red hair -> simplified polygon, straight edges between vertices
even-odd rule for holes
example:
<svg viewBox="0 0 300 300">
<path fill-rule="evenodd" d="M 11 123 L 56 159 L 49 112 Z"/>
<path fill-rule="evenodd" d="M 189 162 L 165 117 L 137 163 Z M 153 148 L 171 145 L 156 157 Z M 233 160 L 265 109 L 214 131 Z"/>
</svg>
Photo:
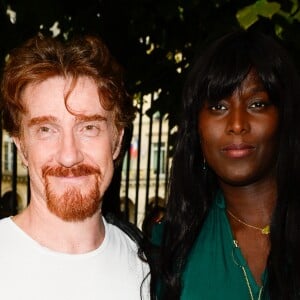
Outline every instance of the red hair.
<svg viewBox="0 0 300 300">
<path fill-rule="evenodd" d="M 97 37 L 93 36 L 85 36 L 65 42 L 61 42 L 53 38 L 38 35 L 27 41 L 20 47 L 13 50 L 10 54 L 4 69 L 1 85 L 2 104 L 4 127 L 11 135 L 16 136 L 20 135 L 21 115 L 26 112 L 22 99 L 22 93 L 29 84 L 35 84 L 43 81 L 53 76 L 71 77 L 73 81 L 73 88 L 79 76 L 86 76 L 92 78 L 98 86 L 100 103 L 104 108 L 113 112 L 115 124 L 118 129 L 130 126 L 134 118 L 134 109 L 132 105 L 132 101 L 125 89 L 122 75 L 123 71 L 112 56 L 103 41 Z"/>
</svg>

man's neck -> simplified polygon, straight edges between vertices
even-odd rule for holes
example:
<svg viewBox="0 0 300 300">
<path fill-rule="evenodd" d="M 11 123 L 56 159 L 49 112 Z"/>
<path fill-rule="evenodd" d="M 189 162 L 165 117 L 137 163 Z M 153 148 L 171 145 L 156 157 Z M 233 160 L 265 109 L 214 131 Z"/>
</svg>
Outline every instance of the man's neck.
<svg viewBox="0 0 300 300">
<path fill-rule="evenodd" d="M 33 239 L 41 245 L 57 252 L 73 254 L 87 253 L 96 249 L 100 246 L 104 239 L 105 233 L 105 229 L 102 217 L 100 211 L 91 217 L 86 219 L 83 221 L 73 222 L 69 222 L 62 220 L 53 214 L 45 207 L 37 207 L 32 203 L 21 213 L 13 217 L 13 221 L 27 234 Z"/>
</svg>

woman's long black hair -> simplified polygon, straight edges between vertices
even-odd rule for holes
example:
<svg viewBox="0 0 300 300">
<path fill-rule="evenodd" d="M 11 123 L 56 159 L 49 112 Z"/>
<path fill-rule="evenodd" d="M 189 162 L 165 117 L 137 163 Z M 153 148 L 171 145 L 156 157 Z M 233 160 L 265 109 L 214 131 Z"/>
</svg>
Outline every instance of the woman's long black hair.
<svg viewBox="0 0 300 300">
<path fill-rule="evenodd" d="M 274 104 L 278 107 L 280 116 L 280 127 L 277 166 L 277 178 L 278 196 L 277 203 L 272 219 L 270 238 L 271 242 L 271 249 L 267 263 L 268 279 L 267 286 L 271 299 L 300 299 L 300 193 L 298 189 L 300 185 L 300 81 L 297 71 L 283 48 L 273 39 L 260 33 L 248 32 L 241 30 L 227 35 L 218 40 L 208 48 L 206 52 L 197 60 L 187 79 L 183 94 L 183 112 L 181 125 L 179 129 L 177 147 L 174 155 L 169 188 L 169 196 L 161 248 L 161 270 L 163 299 L 170 299 L 175 300 L 180 298 L 182 283 L 182 274 L 187 258 L 200 231 L 217 189 L 217 180 L 212 170 L 203 168 L 203 157 L 197 128 L 199 111 L 205 101 L 215 101 L 230 95 L 242 82 L 251 70 L 255 70 Z"/>
</svg>

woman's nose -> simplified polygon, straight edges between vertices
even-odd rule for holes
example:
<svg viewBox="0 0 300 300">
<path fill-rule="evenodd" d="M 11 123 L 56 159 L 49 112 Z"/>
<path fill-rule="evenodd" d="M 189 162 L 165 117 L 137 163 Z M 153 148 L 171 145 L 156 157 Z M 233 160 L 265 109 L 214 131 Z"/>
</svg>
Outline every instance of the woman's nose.
<svg viewBox="0 0 300 300">
<path fill-rule="evenodd" d="M 235 108 L 230 111 L 228 115 L 227 126 L 227 132 L 233 134 L 243 134 L 249 131 L 250 129 L 249 116 L 247 112 L 240 107 L 239 108 Z"/>
</svg>

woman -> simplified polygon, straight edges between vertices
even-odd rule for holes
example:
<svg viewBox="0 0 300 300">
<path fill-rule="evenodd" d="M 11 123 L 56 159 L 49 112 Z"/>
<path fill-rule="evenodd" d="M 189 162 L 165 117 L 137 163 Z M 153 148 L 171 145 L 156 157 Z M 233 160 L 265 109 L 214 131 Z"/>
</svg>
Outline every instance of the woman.
<svg viewBox="0 0 300 300">
<path fill-rule="evenodd" d="M 171 177 L 169 199 L 164 223 L 161 247 L 161 299 L 182 299 L 186 300 L 201 299 L 300 299 L 300 202 L 298 189 L 300 182 L 300 82 L 296 71 L 283 49 L 271 38 L 258 33 L 239 31 L 225 36 L 214 43 L 197 61 L 188 78 L 184 92 L 183 120 L 179 132 L 177 148 L 174 157 Z"/>
</svg>

